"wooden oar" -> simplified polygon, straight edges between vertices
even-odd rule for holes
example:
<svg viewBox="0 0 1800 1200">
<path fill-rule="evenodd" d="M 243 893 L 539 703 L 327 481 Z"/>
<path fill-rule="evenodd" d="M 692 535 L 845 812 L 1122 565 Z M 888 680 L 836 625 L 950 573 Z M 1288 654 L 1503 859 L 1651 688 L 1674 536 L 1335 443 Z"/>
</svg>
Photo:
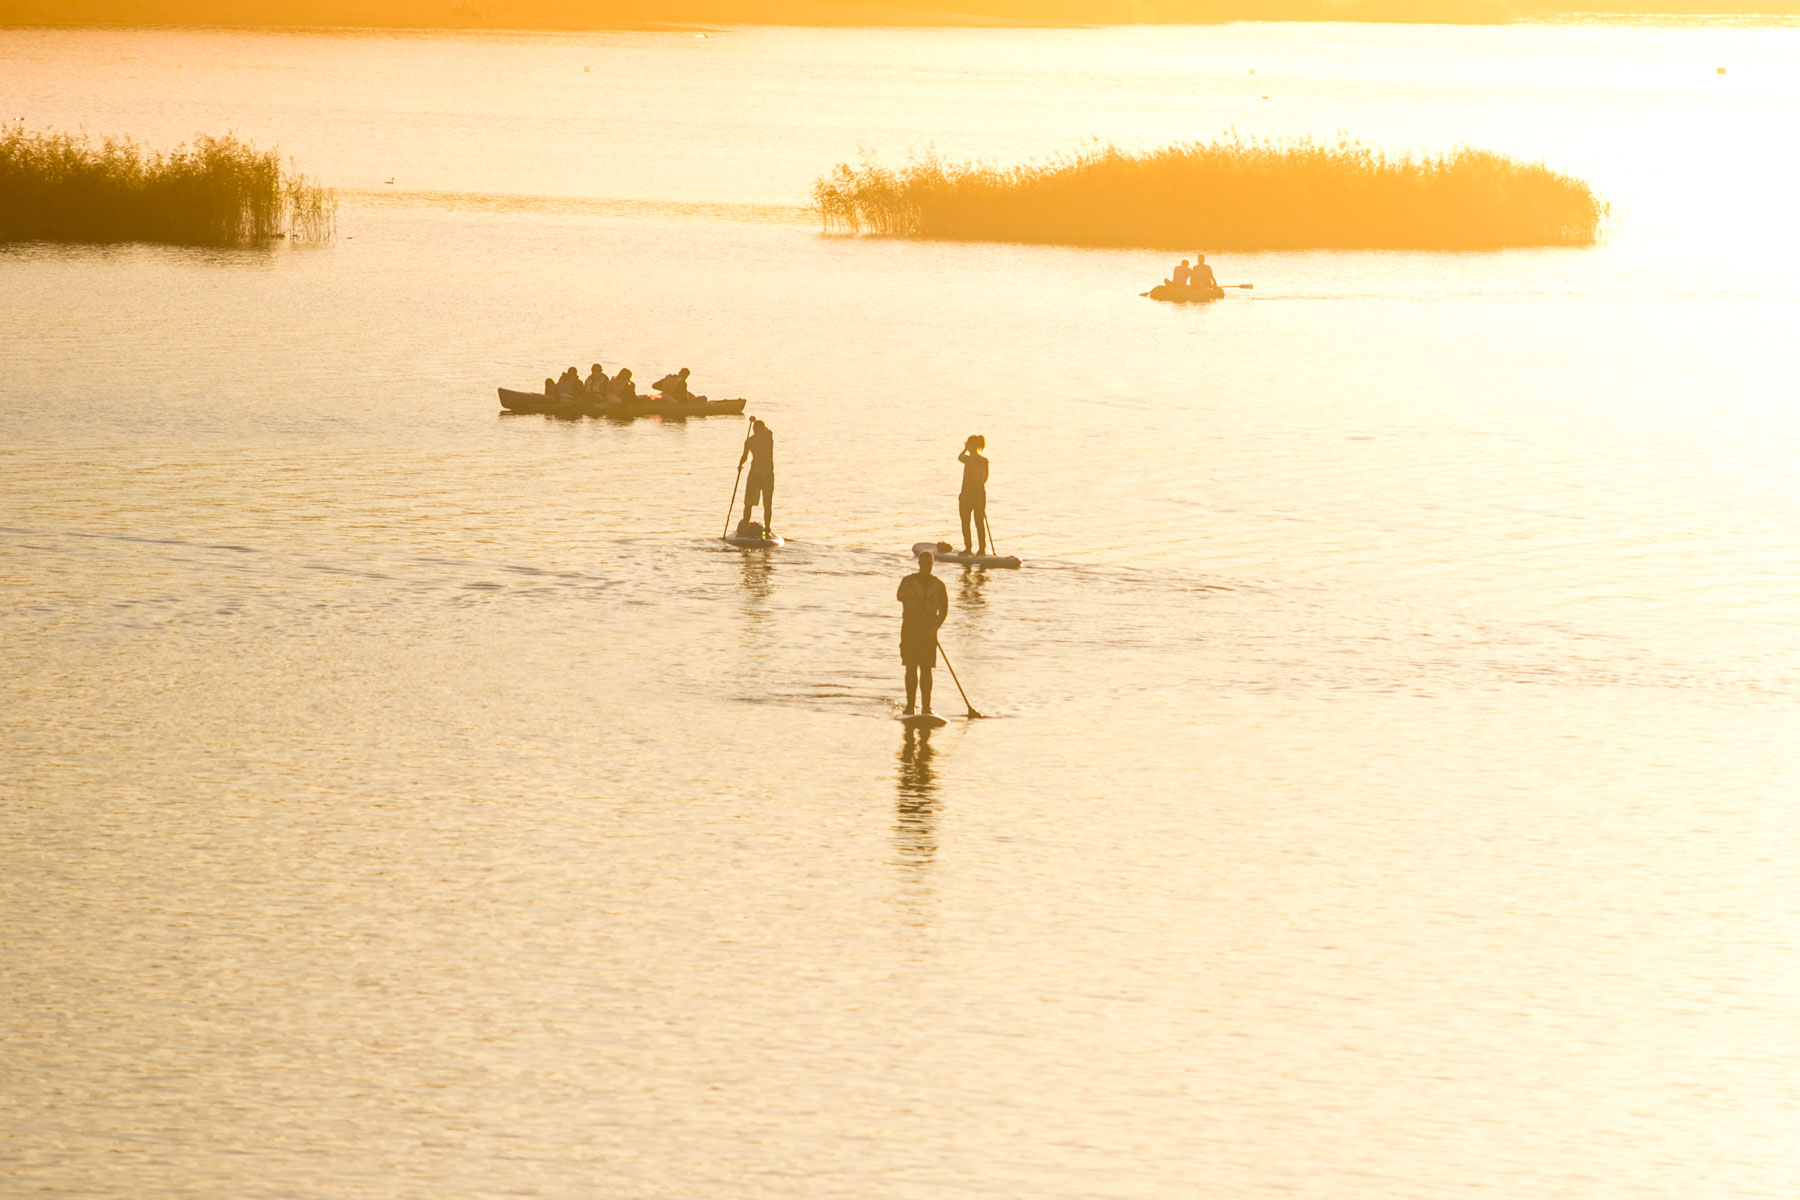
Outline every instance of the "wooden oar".
<svg viewBox="0 0 1800 1200">
<path fill-rule="evenodd" d="M 744 464 L 741 458 L 732 492 L 731 499 L 728 503 L 728 509 L 722 534 L 722 538 L 729 538 L 731 526 L 730 517 L 735 508 L 735 499 L 742 476 Z"/>
<path fill-rule="evenodd" d="M 967 709 L 966 718 L 983 718 L 985 715 L 976 710 L 970 703 L 951 662 L 948 655 L 943 649 L 941 642 L 937 642 L 937 651 L 943 655 L 946 666 L 949 670 Z"/>
</svg>

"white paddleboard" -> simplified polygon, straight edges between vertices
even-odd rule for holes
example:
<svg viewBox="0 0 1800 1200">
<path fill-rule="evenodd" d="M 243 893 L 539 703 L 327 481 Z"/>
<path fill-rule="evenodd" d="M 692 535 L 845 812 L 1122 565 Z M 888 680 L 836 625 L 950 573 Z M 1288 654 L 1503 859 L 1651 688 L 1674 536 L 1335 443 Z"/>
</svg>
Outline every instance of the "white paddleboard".
<svg viewBox="0 0 1800 1200">
<path fill-rule="evenodd" d="M 971 554 L 967 555 L 951 552 L 940 551 L 935 543 L 923 542 L 914 544 L 912 551 L 914 558 L 921 552 L 929 550 L 933 553 L 935 561 L 964 565 L 1015 569 L 1021 567 L 1023 561 L 1014 556 L 1002 556 Z"/>
<path fill-rule="evenodd" d="M 785 545 L 785 539 L 778 535 L 768 537 L 748 538 L 732 536 L 727 536 L 723 540 L 734 547 L 754 549 L 763 548 L 777 548 Z"/>
<path fill-rule="evenodd" d="M 918 714 L 914 715 L 902 715 L 895 718 L 910 729 L 931 729 L 943 727 L 948 723 L 945 718 L 932 714 Z"/>
</svg>

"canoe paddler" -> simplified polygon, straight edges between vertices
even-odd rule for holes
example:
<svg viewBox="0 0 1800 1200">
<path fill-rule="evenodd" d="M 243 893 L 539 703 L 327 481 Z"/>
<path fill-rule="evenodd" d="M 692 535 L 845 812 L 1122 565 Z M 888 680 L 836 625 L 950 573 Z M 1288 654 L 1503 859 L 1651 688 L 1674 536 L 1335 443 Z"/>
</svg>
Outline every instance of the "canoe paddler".
<svg viewBox="0 0 1800 1200">
<path fill-rule="evenodd" d="M 895 595 L 903 607 L 900 643 L 901 656 L 905 672 L 906 704 L 904 716 L 915 715 L 915 701 L 921 701 L 923 714 L 931 715 L 932 673 L 937 657 L 937 634 L 948 612 L 947 594 L 944 583 L 932 574 L 934 556 L 931 550 L 922 550 L 917 554 L 918 571 L 903 578 Z"/>
<path fill-rule="evenodd" d="M 653 387 L 662 394 L 665 401 L 688 403 L 705 400 L 704 396 L 695 396 L 689 388 L 688 379 L 690 372 L 689 368 L 683 367 L 678 372 L 667 375 L 655 383 Z"/>
<path fill-rule="evenodd" d="M 773 449 L 772 430 L 759 419 L 751 417 L 749 431 L 740 460 L 739 469 L 748 459 L 751 464 L 744 495 L 743 521 L 749 522 L 755 505 L 760 497 L 764 512 L 763 528 L 765 535 L 772 536 Z"/>
<path fill-rule="evenodd" d="M 1206 262 L 1205 254 L 1196 254 L 1196 263 L 1190 274 L 1190 286 L 1194 287 L 1217 288 L 1218 285 L 1212 269 Z"/>
<path fill-rule="evenodd" d="M 987 554 L 987 541 L 985 507 L 985 487 L 989 472 L 989 461 L 980 453 L 985 447 L 985 436 L 977 434 L 966 439 L 965 446 L 957 458 L 964 468 L 959 500 L 959 511 L 963 541 L 962 555 L 969 555 L 971 543 L 971 519 L 974 519 L 980 555 Z"/>
</svg>

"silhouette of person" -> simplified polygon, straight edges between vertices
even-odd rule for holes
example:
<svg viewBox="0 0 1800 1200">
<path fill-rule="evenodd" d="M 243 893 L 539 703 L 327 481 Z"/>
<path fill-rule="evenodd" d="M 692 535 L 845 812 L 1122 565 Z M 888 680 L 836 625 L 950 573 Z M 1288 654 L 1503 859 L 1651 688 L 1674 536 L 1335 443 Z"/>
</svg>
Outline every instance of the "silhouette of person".
<svg viewBox="0 0 1800 1200">
<path fill-rule="evenodd" d="M 685 403 L 705 398 L 693 396 L 688 384 L 689 368 L 683 367 L 678 372 L 665 376 L 652 386 L 662 393 L 665 400 Z"/>
<path fill-rule="evenodd" d="M 914 715 L 916 700 L 923 714 L 931 714 L 932 672 L 937 660 L 937 633 L 947 615 L 948 603 L 945 585 L 931 573 L 935 556 L 929 549 L 918 553 L 918 572 L 902 578 L 895 596 L 903 607 L 900 643 L 901 658 L 904 666 L 907 701 L 904 715 Z"/>
<path fill-rule="evenodd" d="M 1171 277 L 1167 282 L 1177 287 L 1188 287 L 1192 278 L 1192 273 L 1188 260 L 1184 258 L 1173 271 Z"/>
<path fill-rule="evenodd" d="M 772 536 L 772 496 L 774 479 L 772 430 L 759 419 L 751 417 L 750 428 L 740 459 L 740 469 L 748 459 L 751 465 L 744 495 L 743 521 L 748 522 L 759 497 L 763 505 L 765 535 Z"/>
<path fill-rule="evenodd" d="M 1214 288 L 1218 287 L 1212 268 L 1206 263 L 1204 254 L 1196 254 L 1197 261 L 1191 272 L 1190 281 L 1192 286 Z"/>
<path fill-rule="evenodd" d="M 963 478 L 959 498 L 959 509 L 963 542 L 962 554 L 969 555 L 971 543 L 970 526 L 973 517 L 981 555 L 987 553 L 987 537 L 985 507 L 985 488 L 989 472 L 989 461 L 979 452 L 985 448 L 985 438 L 981 435 L 972 435 L 966 440 L 964 449 L 959 453 L 958 461 L 964 464 Z"/>
</svg>

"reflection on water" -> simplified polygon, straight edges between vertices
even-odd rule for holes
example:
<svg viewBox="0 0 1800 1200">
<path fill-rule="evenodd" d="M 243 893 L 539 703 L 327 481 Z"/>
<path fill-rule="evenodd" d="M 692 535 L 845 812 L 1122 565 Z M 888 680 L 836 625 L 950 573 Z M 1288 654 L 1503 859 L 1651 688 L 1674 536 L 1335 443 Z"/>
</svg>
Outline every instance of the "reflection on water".
<svg viewBox="0 0 1800 1200">
<path fill-rule="evenodd" d="M 899 756 L 894 840 L 899 862 L 917 875 L 930 865 L 937 852 L 937 818 L 939 807 L 938 783 L 933 765 L 935 751 L 931 743 L 931 729 L 905 729 Z"/>
<path fill-rule="evenodd" d="M 985 604 L 984 592 L 987 585 L 987 570 L 965 565 L 959 577 L 957 596 L 959 605 L 966 610 L 980 610 Z"/>
<path fill-rule="evenodd" d="M 740 559 L 740 583 L 745 615 L 753 621 L 759 622 L 767 617 L 773 592 L 777 568 L 770 552 L 752 551 L 738 551 Z"/>
</svg>

